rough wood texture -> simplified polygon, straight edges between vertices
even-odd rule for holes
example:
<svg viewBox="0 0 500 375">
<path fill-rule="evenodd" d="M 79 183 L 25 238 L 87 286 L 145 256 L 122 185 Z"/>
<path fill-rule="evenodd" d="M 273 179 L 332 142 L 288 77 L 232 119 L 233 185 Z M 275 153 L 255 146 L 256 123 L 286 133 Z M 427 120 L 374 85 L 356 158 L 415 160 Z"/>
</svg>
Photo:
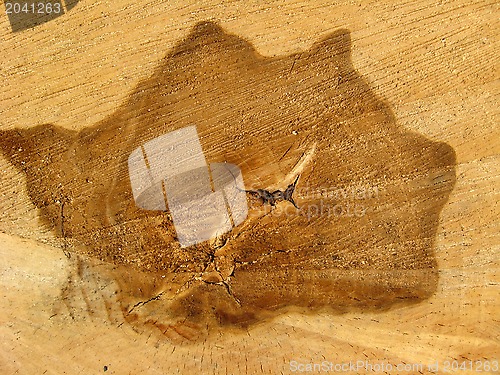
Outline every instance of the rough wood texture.
<svg viewBox="0 0 500 375">
<path fill-rule="evenodd" d="M 367 361 L 372 364 L 426 364 L 439 363 L 441 373 L 446 361 L 493 361 L 499 357 L 498 300 L 498 136 L 498 6 L 492 2 L 340 3 L 302 2 L 216 4 L 126 3 L 118 0 L 112 4 L 83 2 L 67 14 L 33 29 L 12 34 L 6 17 L 2 18 L 1 144 L 6 157 L 0 159 L 2 286 L 2 373 L 138 373 L 291 373 L 290 360 L 305 363 Z M 81 217 L 73 206 L 65 216 L 57 202 L 60 197 L 90 201 L 86 193 L 104 196 L 99 203 L 82 211 L 97 221 L 115 219 L 130 198 L 121 183 L 111 196 L 126 196 L 118 202 L 84 186 L 114 171 L 112 159 L 102 171 L 93 169 L 91 177 L 84 173 L 93 152 L 93 140 L 107 153 L 123 145 L 111 137 L 122 122 L 127 130 L 141 119 L 159 134 L 173 127 L 157 128 L 154 115 L 141 113 L 148 108 L 161 116 L 165 96 L 176 121 L 202 122 L 209 114 L 213 125 L 245 123 L 244 115 L 235 118 L 233 108 L 249 115 L 248 96 L 211 94 L 202 81 L 208 73 L 227 78 L 214 93 L 230 89 L 238 77 L 254 93 L 269 93 L 270 100 L 253 99 L 256 108 L 273 110 L 250 112 L 251 129 L 267 134 L 271 148 L 262 143 L 248 145 L 241 134 L 249 125 L 234 130 L 238 137 L 219 130 L 215 138 L 205 137 L 204 148 L 213 161 L 229 161 L 242 166 L 248 186 L 277 187 L 291 179 L 290 171 L 303 173 L 310 186 L 348 186 L 341 176 L 374 185 L 385 171 L 390 182 L 406 175 L 378 202 L 367 202 L 370 209 L 386 208 L 365 222 L 296 223 L 281 226 L 268 220 L 262 228 L 252 226 L 253 236 L 230 239 L 223 255 L 246 264 L 262 259 L 270 250 L 250 245 L 257 238 L 265 238 L 276 247 L 282 237 L 293 256 L 285 261 L 305 267 L 302 243 L 322 240 L 310 249 L 328 249 L 329 262 L 318 269 L 386 269 L 390 263 L 408 272 L 393 279 L 391 293 L 376 291 L 365 277 L 348 279 L 354 299 L 341 297 L 347 281 L 325 287 L 314 269 L 316 262 L 307 263 L 308 275 L 300 284 L 300 269 L 269 280 L 270 272 L 253 273 L 232 288 L 254 316 L 249 324 L 237 325 L 203 320 L 212 335 L 200 335 L 200 320 L 184 319 L 181 326 L 168 321 L 165 338 L 144 326 L 165 324 L 150 311 L 132 320 L 132 307 L 169 289 L 157 281 L 166 275 L 145 273 L 143 269 L 170 270 L 176 263 L 167 259 L 160 267 L 132 246 L 134 268 L 128 267 L 129 254 L 117 254 L 107 244 L 84 236 Z M 193 293 L 204 298 L 202 310 L 240 311 L 228 301 L 221 307 L 213 303 L 227 297 L 226 290 L 205 291 L 213 282 L 205 259 L 218 244 L 211 244 L 190 255 L 200 262 L 188 261 L 189 272 L 207 271 Z M 199 78 L 182 68 L 198 63 L 194 48 L 187 48 L 188 58 L 167 59 L 182 54 L 182 39 L 205 45 L 209 40 L 227 40 L 213 35 L 238 35 L 229 42 L 240 47 L 199 53 L 205 60 L 224 51 L 234 51 L 221 66 L 200 63 Z M 418 249 L 377 258 L 368 230 L 378 217 L 385 224 L 384 211 L 394 215 L 393 241 L 380 234 L 380 249 L 408 244 Z M 331 37 L 350 31 L 351 59 L 327 65 L 325 48 L 344 53 L 345 44 Z M 64 156 L 48 174 L 38 169 L 58 146 L 67 151 L 69 139 L 75 153 Z M 386 147 L 362 139 L 367 133 L 390 136 L 394 154 L 383 151 Z M 192 316 L 194 302 L 184 295 L 173 318 Z M 314 311 L 275 308 L 290 304 L 309 306 L 318 299 L 331 308 Z M 211 18 L 223 29 L 193 33 L 196 24 Z M 226 260 L 214 268 L 223 280 L 232 274 L 234 263 Z M 343 124 L 340 132 L 324 131 L 325 114 Z M 256 63 L 248 73 L 248 47 L 263 59 L 266 69 Z M 78 253 L 116 263 L 117 267 L 77 260 Z M 245 166 L 240 153 L 220 151 L 220 141 L 248 152 Z M 393 305 L 388 299 L 410 296 L 413 291 L 418 303 Z M 298 171 L 293 168 L 312 147 L 317 154 Z M 158 91 L 157 83 L 169 83 L 176 77 L 173 93 Z M 184 92 L 205 86 L 206 95 L 190 97 Z M 334 85 L 348 100 L 339 101 L 327 90 Z M 270 293 L 264 306 L 251 293 L 262 294 L 266 288 Z M 334 164 L 342 173 L 327 175 L 324 163 Z M 305 206 L 315 200 L 304 193 L 296 201 Z M 208 103 L 223 97 L 218 104 L 228 106 L 222 113 Z M 27 139 L 36 140 L 17 151 L 11 147 Z M 66 235 L 61 239 L 60 218 L 67 218 Z M 279 105 L 285 96 L 300 109 Z M 443 141 L 451 147 L 443 152 L 432 151 Z M 257 91 L 251 77 L 265 76 Z M 65 174 L 64 186 L 58 187 L 58 170 Z M 350 249 L 355 245 L 364 255 L 358 259 Z M 400 212 L 394 208 L 412 201 L 416 201 Z M 191 110 L 201 101 L 204 113 Z M 128 218 L 141 215 L 127 207 Z M 293 280 L 285 293 L 282 280 Z M 389 272 L 376 275 L 387 283 Z M 287 86 L 277 78 L 287 73 Z M 126 143 L 123 155 L 136 146 Z M 369 150 L 378 150 L 367 164 Z M 282 129 L 275 117 L 287 120 Z M 409 272 L 427 267 L 430 273 Z M 55 123 L 58 128 L 34 126 Z M 354 312 L 352 301 L 362 301 Z M 350 232 L 358 240 L 346 241 Z M 435 192 L 435 182 L 445 190 Z M 280 163 L 269 163 L 286 154 Z M 162 66 L 171 72 L 163 77 Z M 294 138 L 304 139 L 293 147 Z"/>
</svg>

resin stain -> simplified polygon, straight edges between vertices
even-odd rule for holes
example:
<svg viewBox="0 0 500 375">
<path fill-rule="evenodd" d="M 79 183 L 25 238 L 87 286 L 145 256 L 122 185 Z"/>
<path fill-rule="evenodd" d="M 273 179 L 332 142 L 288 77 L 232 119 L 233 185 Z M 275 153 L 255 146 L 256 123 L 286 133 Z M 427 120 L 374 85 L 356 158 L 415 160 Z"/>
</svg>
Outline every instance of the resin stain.
<svg viewBox="0 0 500 375">
<path fill-rule="evenodd" d="M 351 63 L 349 31 L 338 30 L 301 53 L 271 58 L 260 55 L 248 41 L 226 32 L 214 22 L 200 23 L 165 56 L 151 76 L 136 87 L 125 102 L 110 117 L 77 133 L 49 124 L 0 132 L 0 147 L 4 155 L 26 176 L 29 197 L 39 210 L 42 222 L 63 238 L 75 264 L 75 270 L 61 296 L 71 313 L 72 302 L 105 283 L 100 300 L 84 299 L 90 311 L 107 310 L 110 321 L 123 319 L 141 331 L 152 331 L 173 340 L 196 340 L 212 332 L 239 330 L 291 310 L 306 313 L 382 310 L 403 304 L 421 302 L 435 292 L 439 274 L 433 252 L 439 214 L 455 184 L 455 152 L 448 144 L 433 141 L 399 126 L 388 104 L 376 96 Z M 168 211 L 148 211 L 135 206 L 126 163 L 130 153 L 151 139 L 195 123 L 207 163 L 232 163 L 241 169 L 246 189 L 275 191 L 287 186 L 300 173 L 294 200 L 300 209 L 281 203 L 272 209 L 249 196 L 249 215 L 244 222 L 225 235 L 184 249 L 180 246 Z"/>
</svg>

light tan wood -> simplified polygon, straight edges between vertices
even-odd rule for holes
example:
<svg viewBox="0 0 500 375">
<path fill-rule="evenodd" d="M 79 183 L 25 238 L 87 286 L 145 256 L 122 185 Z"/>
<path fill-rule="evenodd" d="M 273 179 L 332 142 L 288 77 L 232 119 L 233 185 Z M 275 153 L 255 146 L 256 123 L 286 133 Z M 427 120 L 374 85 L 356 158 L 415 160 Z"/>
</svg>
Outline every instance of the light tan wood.
<svg viewBox="0 0 500 375">
<path fill-rule="evenodd" d="M 0 129 L 26 128 L 50 122 L 74 131 L 89 127 L 114 112 L 139 82 L 148 77 L 168 50 L 199 21 L 215 20 L 227 31 L 248 39 L 263 56 L 282 56 L 307 50 L 312 44 L 341 27 L 351 31 L 353 65 L 392 110 L 399 125 L 452 146 L 457 155 L 456 184 L 441 213 L 436 243 L 439 282 L 436 294 L 420 303 L 383 312 L 303 315 L 298 313 L 283 314 L 269 322 L 252 326 L 245 334 L 214 336 L 191 345 L 179 345 L 136 331 L 127 324 L 111 324 L 104 310 L 79 320 L 55 314 L 60 293 L 73 266 L 61 250 L 62 242 L 40 224 L 38 212 L 28 197 L 24 177 L 4 157 L 0 158 L 0 250 L 1 320 L 0 372 L 5 374 L 98 373 L 132 373 L 291 373 L 290 360 L 305 363 L 367 361 L 372 364 L 424 364 L 423 373 L 430 373 L 426 365 L 438 363 L 441 373 L 446 361 L 500 361 L 499 288 L 499 159 L 500 143 L 498 94 L 499 6 L 493 1 L 407 2 L 336 2 L 325 1 L 235 2 L 226 5 L 215 2 L 82 2 L 66 15 L 30 30 L 12 34 L 6 16 L 0 18 L 2 62 L 0 86 Z"/>
</svg>

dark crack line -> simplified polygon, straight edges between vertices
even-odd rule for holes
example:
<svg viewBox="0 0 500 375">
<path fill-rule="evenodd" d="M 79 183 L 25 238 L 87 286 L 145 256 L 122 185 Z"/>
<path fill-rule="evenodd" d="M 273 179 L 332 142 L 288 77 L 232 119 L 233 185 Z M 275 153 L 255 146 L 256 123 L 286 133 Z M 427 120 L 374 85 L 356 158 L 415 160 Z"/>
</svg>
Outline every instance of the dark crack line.
<svg viewBox="0 0 500 375">
<path fill-rule="evenodd" d="M 128 312 L 129 315 L 135 308 L 141 307 L 152 301 L 159 300 L 163 294 L 163 292 L 162 292 L 157 295 L 145 301 L 142 301 L 135 304 Z"/>
<path fill-rule="evenodd" d="M 61 233 L 63 240 L 63 252 L 65 256 L 69 259 L 71 258 L 71 253 L 66 249 L 68 248 L 67 239 L 64 226 L 65 217 L 64 214 L 64 210 L 65 200 L 62 200 L 61 207 Z"/>
<path fill-rule="evenodd" d="M 293 145 L 293 142 L 292 145 L 290 145 L 283 155 L 279 158 L 278 162 L 282 160 L 287 154 L 289 152 Z"/>
<path fill-rule="evenodd" d="M 241 307 L 242 306 L 240 301 L 239 300 L 233 293 L 231 289 L 229 284 L 225 281 L 223 279 L 220 283 L 224 286 L 226 290 L 230 297 L 232 297 L 239 307 Z"/>
<path fill-rule="evenodd" d="M 293 62 L 288 74 L 290 75 L 292 72 L 294 68 L 297 61 L 301 58 L 302 54 L 301 52 L 298 56 L 299 57 L 294 58 Z"/>
<path fill-rule="evenodd" d="M 233 293 L 228 282 L 225 280 L 216 263 L 214 261 L 214 267 L 217 273 L 218 273 L 221 280 L 218 284 L 217 282 L 218 285 L 223 285 L 225 288 L 228 294 L 236 303 L 240 308 L 242 306 L 240 301 L 239 300 Z M 228 279 L 230 278 L 229 276 Z"/>
</svg>

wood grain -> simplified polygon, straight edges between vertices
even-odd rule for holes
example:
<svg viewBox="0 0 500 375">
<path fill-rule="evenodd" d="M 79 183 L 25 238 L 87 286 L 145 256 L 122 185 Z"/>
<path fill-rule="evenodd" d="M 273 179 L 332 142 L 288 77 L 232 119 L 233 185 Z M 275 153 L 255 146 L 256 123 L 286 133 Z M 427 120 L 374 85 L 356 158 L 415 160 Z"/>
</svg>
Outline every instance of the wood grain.
<svg viewBox="0 0 500 375">
<path fill-rule="evenodd" d="M 68 276 L 72 261 L 63 256 L 61 241 L 39 222 L 39 214 L 27 196 L 25 178 L 2 157 L 0 220 L 1 284 L 5 303 L 0 310 L 2 337 L 0 367 L 3 373 L 96 373 L 101 372 L 120 373 L 290 373 L 290 361 L 342 363 L 366 359 L 372 363 L 441 363 L 447 360 L 493 360 L 499 358 L 498 251 L 499 130 L 498 125 L 498 5 L 493 2 L 454 1 L 444 3 L 431 1 L 346 3 L 286 1 L 271 4 L 236 2 L 224 6 L 215 2 L 188 3 L 136 2 L 81 2 L 71 13 L 30 30 L 12 34 L 6 17 L 1 18 L 2 58 L 0 101 L 0 129 L 27 128 L 49 122 L 76 131 L 89 127 L 114 112 L 138 83 L 148 77 L 161 59 L 199 20 L 216 19 L 224 29 L 246 38 L 264 56 L 281 56 L 306 50 L 316 41 L 342 27 L 351 30 L 353 65 L 375 91 L 393 109 L 398 125 L 452 145 L 457 155 L 457 182 L 441 213 L 436 243 L 439 282 L 435 295 L 421 303 L 383 312 L 305 315 L 292 312 L 251 328 L 243 335 L 221 335 L 191 346 L 174 345 L 137 332 L 125 324 L 110 324 L 106 311 L 100 310 L 91 316 L 84 315 L 84 296 L 75 309 L 82 312 L 83 319 L 54 316 L 54 305 Z"/>
</svg>

